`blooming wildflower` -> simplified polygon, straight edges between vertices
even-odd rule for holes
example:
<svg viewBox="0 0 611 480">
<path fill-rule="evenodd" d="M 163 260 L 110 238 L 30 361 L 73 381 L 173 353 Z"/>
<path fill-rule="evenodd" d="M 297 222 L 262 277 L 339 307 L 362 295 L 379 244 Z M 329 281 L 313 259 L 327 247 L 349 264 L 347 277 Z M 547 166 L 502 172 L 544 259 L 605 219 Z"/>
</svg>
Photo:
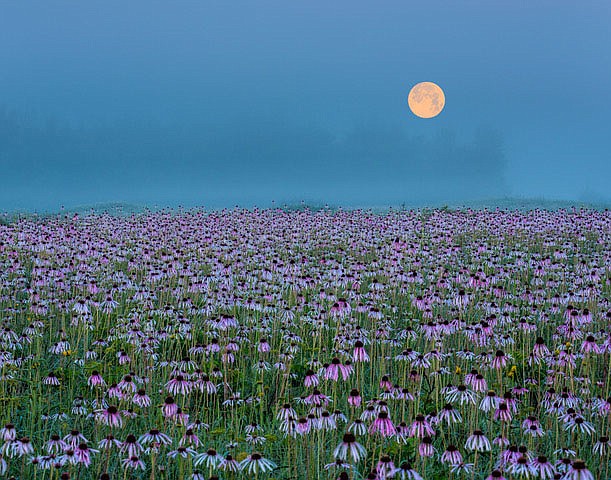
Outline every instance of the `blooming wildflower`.
<svg viewBox="0 0 611 480">
<path fill-rule="evenodd" d="M 151 401 L 146 392 L 144 389 L 140 389 L 133 395 L 132 400 L 132 402 L 136 405 L 142 408 L 145 408 L 150 406 L 151 405 Z"/>
<path fill-rule="evenodd" d="M 48 385 L 52 385 L 56 386 L 61 384 L 59 380 L 53 372 L 50 372 L 47 377 L 43 379 L 43 384 Z"/>
<path fill-rule="evenodd" d="M 378 433 L 384 437 L 393 436 L 396 432 L 395 428 L 386 411 L 381 411 L 373 422 L 368 429 L 370 433 Z"/>
<path fill-rule="evenodd" d="M 606 455 L 609 451 L 609 437 L 605 436 L 601 436 L 598 441 L 594 444 L 593 448 L 593 452 L 598 455 L 602 456 Z"/>
<path fill-rule="evenodd" d="M 148 445 L 152 443 L 156 443 L 162 445 L 170 445 L 172 442 L 171 438 L 167 435 L 161 432 L 157 429 L 151 429 L 149 432 L 144 434 L 139 437 L 138 442 L 142 445 Z"/>
<path fill-rule="evenodd" d="M 543 480 L 549 479 L 553 479 L 556 472 L 554 466 L 548 461 L 547 457 L 540 455 L 532 460 L 530 464 L 531 469 L 533 473 Z"/>
<path fill-rule="evenodd" d="M 229 454 L 225 456 L 225 458 L 218 464 L 218 468 L 221 470 L 231 472 L 237 472 L 239 469 L 239 462 L 232 457 L 233 456 Z"/>
<path fill-rule="evenodd" d="M 15 456 L 22 457 L 26 455 L 33 455 L 34 451 L 33 447 L 30 441 L 29 437 L 23 437 L 12 442 L 10 452 L 11 456 Z"/>
<path fill-rule="evenodd" d="M 460 462 L 462 463 L 456 464 L 451 466 L 451 471 L 452 473 L 461 474 L 469 474 L 473 471 L 474 465 L 473 463 L 466 463 Z"/>
<path fill-rule="evenodd" d="M 121 452 L 126 452 L 129 457 L 138 456 L 143 450 L 142 446 L 137 439 L 133 434 L 129 434 L 123 442 L 120 447 Z"/>
<path fill-rule="evenodd" d="M 422 438 L 426 436 L 431 436 L 435 435 L 435 431 L 430 424 L 426 419 L 424 415 L 417 415 L 414 421 L 409 428 L 408 433 L 409 437 L 413 437 Z"/>
<path fill-rule="evenodd" d="M 91 388 L 98 386 L 104 386 L 107 384 L 97 370 L 93 370 L 87 382 L 88 384 Z"/>
<path fill-rule="evenodd" d="M 68 448 L 68 444 L 60 438 L 60 436 L 56 434 L 53 434 L 50 439 L 46 444 L 46 451 L 50 454 L 57 454 Z"/>
<path fill-rule="evenodd" d="M 124 467 L 124 468 L 139 469 L 143 470 L 143 472 L 146 468 L 144 461 L 141 460 L 138 456 L 134 455 L 122 460 L 121 462 Z"/>
<path fill-rule="evenodd" d="M 162 409 L 162 412 L 164 417 L 174 417 L 178 412 L 178 406 L 175 402 L 173 397 L 169 396 L 165 399 Z"/>
<path fill-rule="evenodd" d="M 486 480 L 507 480 L 503 475 L 501 471 L 497 470 L 494 470 L 487 478 L 486 476 Z"/>
<path fill-rule="evenodd" d="M 307 387 L 314 387 L 318 385 L 319 381 L 318 377 L 313 370 L 308 370 L 306 373 L 304 380 L 304 385 Z"/>
<path fill-rule="evenodd" d="M 15 440 L 16 438 L 16 430 L 14 424 L 10 423 L 8 423 L 1 429 L 0 430 L 0 438 L 5 442 L 11 442 Z"/>
<path fill-rule="evenodd" d="M 493 409 L 497 409 L 500 404 L 501 400 L 494 391 L 489 391 L 482 399 L 479 405 L 479 409 L 487 413 Z"/>
<path fill-rule="evenodd" d="M 467 440 L 465 446 L 467 449 L 480 452 L 485 452 L 491 450 L 491 445 L 488 439 L 481 430 L 475 430 L 472 434 Z"/>
<path fill-rule="evenodd" d="M 176 450 L 171 451 L 166 454 L 170 458 L 174 458 L 178 457 L 183 458 L 187 458 L 195 456 L 197 452 L 191 448 L 183 446 L 179 446 Z"/>
<path fill-rule="evenodd" d="M 99 453 L 99 451 L 94 449 L 89 448 L 86 443 L 82 443 L 78 445 L 75 451 L 75 456 L 78 463 L 85 465 L 85 467 L 89 467 L 91 463 L 91 455 L 94 454 Z"/>
<path fill-rule="evenodd" d="M 96 420 L 100 423 L 113 427 L 117 427 L 120 428 L 123 424 L 121 416 L 118 411 L 117 407 L 113 406 L 108 406 L 106 409 L 96 412 Z"/>
<path fill-rule="evenodd" d="M 361 362 L 369 362 L 370 359 L 369 356 L 365 350 L 363 342 L 359 340 L 357 340 L 354 345 L 354 347 L 352 359 L 354 363 Z"/>
<path fill-rule="evenodd" d="M 442 455 L 440 459 L 441 463 L 448 463 L 452 465 L 460 464 L 463 460 L 463 458 L 456 446 L 452 445 L 449 445 Z"/>
<path fill-rule="evenodd" d="M 449 425 L 453 423 L 462 423 L 462 417 L 459 411 L 452 406 L 452 404 L 447 403 L 442 409 L 439 413 L 437 417 L 440 421 L 445 421 Z"/>
<path fill-rule="evenodd" d="M 296 418 L 297 416 L 296 412 L 295 411 L 291 406 L 290 404 L 286 403 L 279 409 L 279 410 L 276 416 L 277 420 L 284 421 L 285 421 L 289 418 Z"/>
<path fill-rule="evenodd" d="M 516 462 L 512 463 L 507 466 L 507 471 L 512 474 L 518 477 L 522 477 L 529 478 L 534 473 L 530 464 L 527 458 L 522 455 Z"/>
<path fill-rule="evenodd" d="M 394 469 L 389 476 L 395 478 L 399 480 L 423 480 L 422 476 L 412 468 L 411 464 L 407 462 L 402 462 L 399 467 Z"/>
<path fill-rule="evenodd" d="M 269 460 L 264 458 L 260 453 L 257 452 L 250 454 L 247 458 L 240 462 L 240 470 L 245 471 L 250 474 L 261 472 L 271 471 L 276 468 L 276 464 Z"/>
<path fill-rule="evenodd" d="M 192 445 L 196 447 L 200 446 L 201 442 L 199 438 L 191 428 L 187 428 L 184 434 L 180 440 L 178 444 L 182 446 L 185 445 Z"/>
<path fill-rule="evenodd" d="M 592 423 L 587 421 L 582 417 L 578 415 L 570 416 L 567 420 L 564 428 L 568 431 L 575 432 L 590 434 L 591 435 L 595 433 L 595 429 Z"/>
<path fill-rule="evenodd" d="M 63 440 L 68 443 L 71 448 L 74 449 L 81 443 L 88 443 L 89 441 L 77 430 L 72 430 L 69 434 L 64 437 Z"/>
<path fill-rule="evenodd" d="M 497 350 L 497 351 L 493 360 L 492 359 L 491 367 L 498 370 L 506 367 L 508 360 L 508 356 L 501 350 Z"/>
<path fill-rule="evenodd" d="M 506 402 L 501 402 L 498 406 L 494 413 L 494 419 L 504 422 L 511 422 L 512 416 L 511 411 L 508 406 Z"/>
<path fill-rule="evenodd" d="M 193 387 L 192 382 L 185 379 L 183 375 L 175 375 L 171 380 L 167 382 L 165 386 L 168 392 L 173 395 L 188 395 L 191 391 Z"/>
<path fill-rule="evenodd" d="M 365 423 L 361 420 L 359 419 L 355 419 L 348 427 L 348 431 L 355 434 L 356 435 L 365 435 L 367 432 L 367 427 Z"/>
<path fill-rule="evenodd" d="M 114 448 L 116 449 L 120 449 L 121 447 L 121 442 L 112 435 L 108 434 L 104 439 L 100 440 L 97 447 L 106 450 Z"/>
<path fill-rule="evenodd" d="M 588 470 L 584 461 L 577 458 L 572 464 L 570 470 L 564 475 L 563 480 L 594 480 L 595 476 Z"/>
<path fill-rule="evenodd" d="M 349 460 L 354 463 L 358 463 L 366 454 L 365 448 L 356 441 L 356 437 L 352 432 L 344 434 L 342 442 L 338 445 L 334 451 L 334 456 L 342 460 Z"/>
<path fill-rule="evenodd" d="M 425 436 L 420 444 L 418 448 L 418 452 L 421 457 L 432 457 L 435 452 L 435 448 L 433 447 L 432 440 L 430 436 Z"/>
<path fill-rule="evenodd" d="M 388 478 L 394 475 L 395 466 L 390 456 L 386 455 L 382 455 L 376 466 L 376 472 L 379 478 L 384 479 Z"/>
<path fill-rule="evenodd" d="M 336 468 L 336 469 L 347 470 L 352 468 L 352 465 L 338 458 L 334 462 L 324 465 L 324 469 L 326 470 L 330 470 Z"/>
</svg>

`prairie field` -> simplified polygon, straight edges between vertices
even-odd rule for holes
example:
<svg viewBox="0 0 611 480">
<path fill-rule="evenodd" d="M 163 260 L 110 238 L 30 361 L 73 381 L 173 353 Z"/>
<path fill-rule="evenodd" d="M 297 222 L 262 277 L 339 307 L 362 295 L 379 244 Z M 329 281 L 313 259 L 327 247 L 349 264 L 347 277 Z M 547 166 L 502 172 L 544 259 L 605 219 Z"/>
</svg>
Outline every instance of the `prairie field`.
<svg viewBox="0 0 611 480">
<path fill-rule="evenodd" d="M 140 212 L 122 216 L 98 213 L 16 217 L 0 225 L 0 476 L 19 479 L 398 479 L 538 479 L 588 480 L 609 478 L 611 399 L 611 212 L 587 209 L 529 210 L 418 209 L 381 211 L 281 209 Z"/>
</svg>

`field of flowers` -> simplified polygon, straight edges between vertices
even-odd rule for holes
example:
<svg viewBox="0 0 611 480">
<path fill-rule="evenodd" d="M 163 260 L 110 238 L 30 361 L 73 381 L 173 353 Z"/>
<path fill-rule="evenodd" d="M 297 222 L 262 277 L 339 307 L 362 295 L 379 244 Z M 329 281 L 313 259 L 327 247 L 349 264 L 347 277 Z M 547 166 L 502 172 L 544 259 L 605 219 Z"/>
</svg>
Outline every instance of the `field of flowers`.
<svg viewBox="0 0 611 480">
<path fill-rule="evenodd" d="M 236 210 L 230 211 L 164 211 L 123 217 L 107 215 L 23 217 L 0 227 L 0 476 L 22 479 L 398 479 L 609 479 L 611 403 L 611 213 L 591 210 L 527 211 L 390 211 L 380 215 L 365 211 Z"/>
</svg>

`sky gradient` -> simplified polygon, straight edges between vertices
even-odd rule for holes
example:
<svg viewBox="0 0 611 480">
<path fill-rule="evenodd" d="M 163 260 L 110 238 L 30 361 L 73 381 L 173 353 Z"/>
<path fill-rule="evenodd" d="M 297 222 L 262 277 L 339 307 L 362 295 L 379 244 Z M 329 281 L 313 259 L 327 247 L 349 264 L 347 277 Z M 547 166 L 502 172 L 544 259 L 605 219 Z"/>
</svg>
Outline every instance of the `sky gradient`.
<svg viewBox="0 0 611 480">
<path fill-rule="evenodd" d="M 577 200 L 610 200 L 611 52 L 606 36 L 611 17 L 609 1 L 428 1 L 351 2 L 212 1 L 4 2 L 0 7 L 0 210 L 23 209 L 55 210 L 62 206 L 115 201 L 156 204 L 226 206 L 302 200 L 358 206 L 514 196 Z M 421 81 L 433 81 L 443 88 L 447 100 L 443 113 L 432 119 L 419 119 L 410 112 L 406 100 L 411 86 Z"/>
</svg>

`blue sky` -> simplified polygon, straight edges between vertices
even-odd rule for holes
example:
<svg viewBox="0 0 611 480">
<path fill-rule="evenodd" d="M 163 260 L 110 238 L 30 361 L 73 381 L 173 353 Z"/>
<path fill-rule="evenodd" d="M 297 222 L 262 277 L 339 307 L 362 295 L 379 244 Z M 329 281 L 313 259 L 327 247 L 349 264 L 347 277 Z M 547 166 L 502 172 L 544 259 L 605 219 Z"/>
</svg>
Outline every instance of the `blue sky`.
<svg viewBox="0 0 611 480">
<path fill-rule="evenodd" d="M 610 2 L 522 1 L 366 1 L 231 1 L 139 1 L 37 2 L 25 0 L 0 5 L 0 166 L 4 185 L 0 189 L 0 208 L 48 209 L 91 202 L 116 201 L 197 205 L 248 204 L 301 199 L 353 205 L 464 199 L 511 195 L 572 199 L 610 199 L 611 159 L 609 154 L 611 62 L 607 30 L 611 17 Z M 424 120 L 411 115 L 406 100 L 410 87 L 421 81 L 434 81 L 445 90 L 446 108 L 437 118 Z"/>
</svg>

